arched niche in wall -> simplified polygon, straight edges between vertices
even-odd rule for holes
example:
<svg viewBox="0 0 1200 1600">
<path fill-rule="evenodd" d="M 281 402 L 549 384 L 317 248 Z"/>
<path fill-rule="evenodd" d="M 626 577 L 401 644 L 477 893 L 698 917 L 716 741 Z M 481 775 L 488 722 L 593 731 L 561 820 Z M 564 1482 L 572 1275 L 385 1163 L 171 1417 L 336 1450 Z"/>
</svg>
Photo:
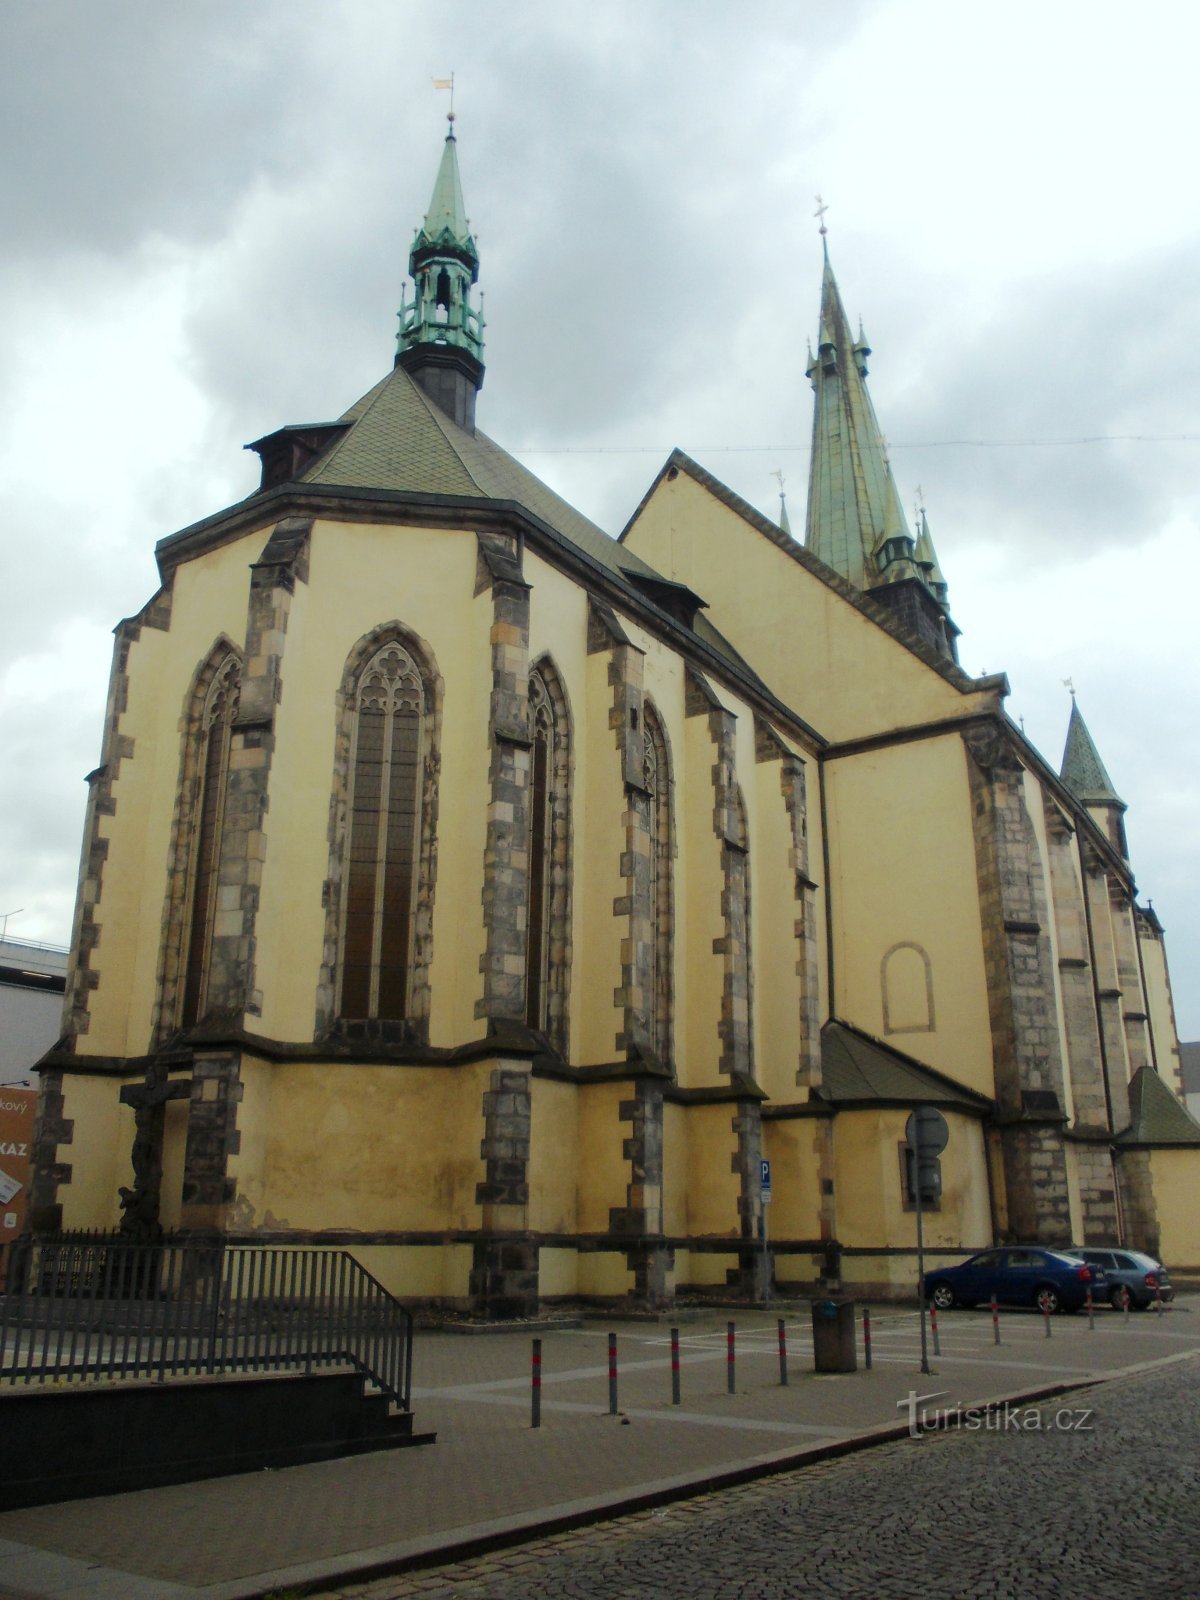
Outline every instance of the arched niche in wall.
<svg viewBox="0 0 1200 1600">
<path fill-rule="evenodd" d="M 884 1034 L 932 1032 L 936 1027 L 932 965 L 929 955 L 919 943 L 904 941 L 894 945 L 883 955 L 880 972 L 883 1024 Z"/>
</svg>

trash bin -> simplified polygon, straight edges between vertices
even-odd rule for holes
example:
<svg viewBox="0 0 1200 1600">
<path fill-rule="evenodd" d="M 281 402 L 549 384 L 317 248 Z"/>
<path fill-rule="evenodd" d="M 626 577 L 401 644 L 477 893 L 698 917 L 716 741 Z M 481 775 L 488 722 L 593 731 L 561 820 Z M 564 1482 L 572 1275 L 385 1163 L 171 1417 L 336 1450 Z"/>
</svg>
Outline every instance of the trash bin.
<svg viewBox="0 0 1200 1600">
<path fill-rule="evenodd" d="M 812 1303 L 812 1326 L 814 1353 L 814 1370 L 819 1373 L 849 1373 L 857 1370 L 855 1302 L 824 1299 Z"/>
</svg>

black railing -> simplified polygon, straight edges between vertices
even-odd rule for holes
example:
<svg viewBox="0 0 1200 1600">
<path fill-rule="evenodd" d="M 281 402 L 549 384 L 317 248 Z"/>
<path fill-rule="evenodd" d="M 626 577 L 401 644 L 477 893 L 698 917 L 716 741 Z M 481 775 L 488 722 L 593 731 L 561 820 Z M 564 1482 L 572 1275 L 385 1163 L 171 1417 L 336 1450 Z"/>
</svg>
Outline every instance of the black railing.
<svg viewBox="0 0 1200 1600">
<path fill-rule="evenodd" d="M 346 1250 L 176 1242 L 147 1245 L 130 1244 L 112 1235 L 78 1235 L 49 1240 L 19 1239 L 6 1247 L 0 1299 L 0 1384 L 199 1375 L 238 1371 L 304 1370 L 352 1365 L 404 1410 L 410 1409 L 412 1317 Z"/>
</svg>

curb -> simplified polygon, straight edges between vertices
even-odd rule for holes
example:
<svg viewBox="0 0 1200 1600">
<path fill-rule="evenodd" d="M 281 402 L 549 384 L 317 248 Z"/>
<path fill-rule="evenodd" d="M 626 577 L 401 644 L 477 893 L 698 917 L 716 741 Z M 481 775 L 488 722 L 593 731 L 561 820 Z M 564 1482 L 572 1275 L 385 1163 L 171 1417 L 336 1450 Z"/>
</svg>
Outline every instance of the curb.
<svg viewBox="0 0 1200 1600">
<path fill-rule="evenodd" d="M 904 1421 L 869 1429 L 850 1438 L 776 1452 L 727 1467 L 665 1479 L 632 1494 L 591 1497 L 382 1547 L 369 1559 L 357 1561 L 351 1556 L 280 1569 L 254 1577 L 195 1589 L 191 1593 L 206 1600 L 268 1600 L 281 1589 L 300 1596 L 341 1584 L 360 1583 L 458 1562 L 726 1488 L 730 1488 L 910 1438 L 909 1425 Z M 1083 1378 L 1058 1381 L 1016 1390 L 974 1403 L 973 1409 L 1034 1403 L 1197 1359 L 1193 1349 Z M 920 1437 L 942 1437 L 957 1430 L 948 1427 L 931 1429 Z"/>
</svg>

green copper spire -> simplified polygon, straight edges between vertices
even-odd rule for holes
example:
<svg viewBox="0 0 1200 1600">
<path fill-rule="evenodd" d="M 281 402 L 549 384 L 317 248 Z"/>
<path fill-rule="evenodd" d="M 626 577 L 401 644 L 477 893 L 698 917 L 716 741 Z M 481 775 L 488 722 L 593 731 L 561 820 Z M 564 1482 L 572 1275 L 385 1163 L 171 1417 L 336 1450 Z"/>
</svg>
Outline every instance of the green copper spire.
<svg viewBox="0 0 1200 1600">
<path fill-rule="evenodd" d="M 423 224 L 415 235 L 408 267 L 415 286 L 415 299 L 410 305 L 402 295 L 398 358 L 424 345 L 462 350 L 478 364 L 482 380 L 483 314 L 470 305 L 470 290 L 478 280 L 479 254 L 466 217 L 457 157 L 457 145 L 452 122 L 444 146 L 430 205 Z"/>
<path fill-rule="evenodd" d="M 1065 784 L 1079 800 L 1088 805 L 1123 805 L 1105 769 L 1076 702 L 1072 690 L 1072 707 L 1060 775 Z"/>
<path fill-rule="evenodd" d="M 816 394 L 809 488 L 806 542 L 809 550 L 863 590 L 904 577 L 915 577 L 914 548 L 866 384 L 870 348 L 860 327 L 857 339 L 852 334 L 825 246 L 818 351 L 806 370 Z"/>
<path fill-rule="evenodd" d="M 923 507 L 919 510 L 919 529 L 916 543 L 915 560 L 923 579 L 935 597 L 944 608 L 948 607 L 948 586 L 940 568 L 929 529 L 926 513 Z"/>
</svg>

